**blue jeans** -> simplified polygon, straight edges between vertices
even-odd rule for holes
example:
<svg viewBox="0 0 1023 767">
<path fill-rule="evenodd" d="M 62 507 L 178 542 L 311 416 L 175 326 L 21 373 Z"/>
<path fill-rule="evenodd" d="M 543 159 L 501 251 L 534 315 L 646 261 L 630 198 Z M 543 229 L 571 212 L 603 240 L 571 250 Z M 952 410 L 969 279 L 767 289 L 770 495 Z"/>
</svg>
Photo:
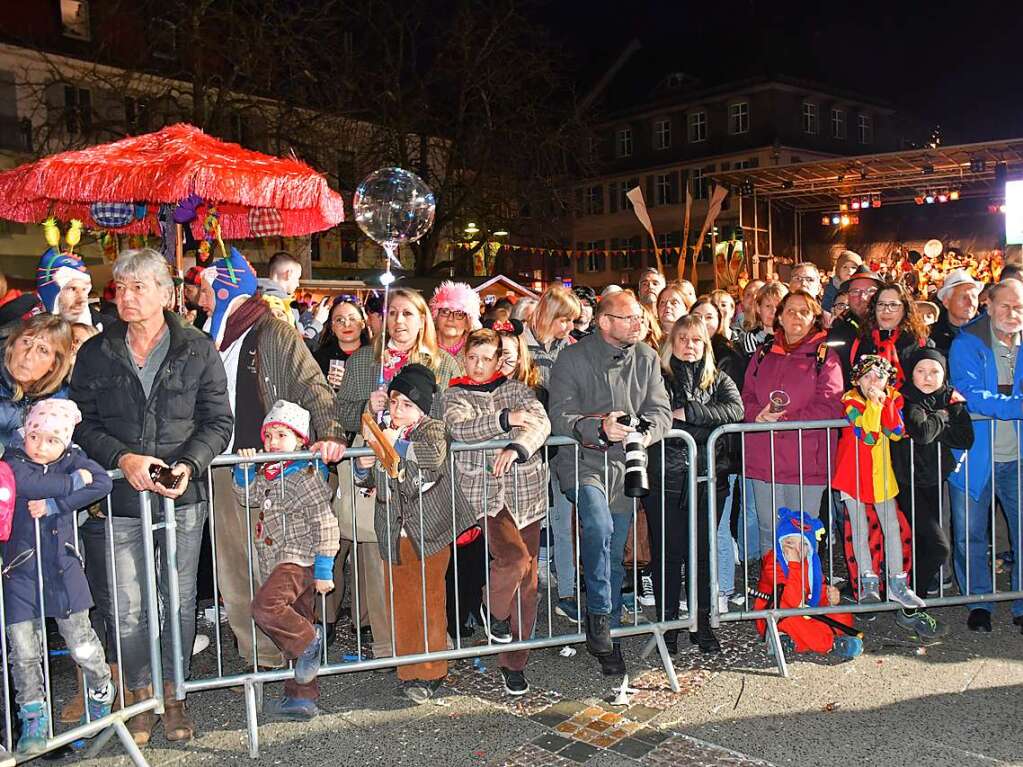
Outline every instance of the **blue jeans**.
<svg viewBox="0 0 1023 767">
<path fill-rule="evenodd" d="M 566 496 L 576 503 L 580 528 L 581 561 L 587 590 L 586 610 L 590 614 L 610 615 L 612 628 L 619 626 L 621 621 L 622 600 L 621 591 L 625 573 L 623 558 L 632 518 L 632 513 L 611 513 L 607 499 L 602 488 L 590 485 L 579 485 L 577 498 L 575 488 L 567 489 Z"/>
<path fill-rule="evenodd" d="M 992 594 L 992 577 L 989 553 L 993 557 L 989 527 L 990 517 L 991 487 L 990 482 L 980 494 L 980 500 L 969 499 L 968 494 L 949 484 L 954 544 L 953 560 L 956 577 L 962 594 Z M 1017 465 L 1015 461 L 994 463 L 993 474 L 995 495 L 1001 503 L 1007 522 L 1011 547 L 1017 557 L 1011 572 L 1011 587 L 1014 592 L 1019 588 L 1019 561 L 1021 549 Z M 1023 615 L 1023 600 L 1015 600 L 1012 606 L 1013 616 Z M 969 604 L 970 609 L 994 610 L 993 603 Z"/>
<path fill-rule="evenodd" d="M 744 519 L 740 519 L 740 524 L 738 528 L 738 542 L 740 560 L 745 562 L 760 559 L 759 526 L 752 479 L 744 479 L 742 508 Z"/>
<path fill-rule="evenodd" d="M 574 545 L 574 534 L 572 521 L 573 511 L 572 502 L 565 496 L 552 470 L 551 475 L 551 487 L 553 502 L 549 517 L 548 542 L 553 533 L 553 554 L 554 566 L 557 576 L 558 598 L 562 599 L 575 597 L 576 579 Z"/>
<path fill-rule="evenodd" d="M 728 493 L 724 501 L 723 508 L 719 521 L 716 534 L 718 578 L 719 582 L 719 594 L 732 595 L 735 589 L 735 570 L 736 564 L 734 543 L 731 532 L 731 517 L 733 501 L 733 497 L 736 491 L 736 475 L 729 475 L 727 480 L 728 486 Z M 698 513 L 706 513 L 706 509 L 698 509 Z M 739 535 L 743 535 L 740 528 Z"/>
</svg>

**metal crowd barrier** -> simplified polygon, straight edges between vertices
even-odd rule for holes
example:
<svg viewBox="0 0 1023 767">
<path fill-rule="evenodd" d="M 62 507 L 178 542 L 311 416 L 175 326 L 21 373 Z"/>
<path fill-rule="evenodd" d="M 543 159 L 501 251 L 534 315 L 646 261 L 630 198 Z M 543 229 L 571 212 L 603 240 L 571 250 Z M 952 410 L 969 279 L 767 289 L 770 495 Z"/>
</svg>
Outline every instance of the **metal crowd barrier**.
<svg viewBox="0 0 1023 767">
<path fill-rule="evenodd" d="M 902 606 L 893 600 L 870 603 L 841 602 L 835 606 L 787 608 L 750 609 L 755 584 L 750 577 L 750 559 L 759 559 L 764 546 L 759 542 L 760 551 L 750 554 L 746 516 L 754 506 L 745 497 L 750 488 L 747 473 L 746 436 L 752 433 L 769 433 L 770 444 L 772 543 L 776 539 L 779 483 L 776 479 L 774 434 L 794 431 L 798 433 L 799 477 L 799 496 L 802 501 L 804 490 L 804 467 L 810 462 L 826 461 L 828 481 L 824 492 L 830 510 L 826 551 L 820 552 L 826 585 L 836 579 L 836 562 L 845 560 L 845 553 L 835 554 L 835 541 L 844 542 L 844 531 L 836 528 L 837 518 L 843 516 L 842 501 L 833 493 L 834 459 L 832 437 L 850 425 L 846 419 L 821 421 L 787 421 L 772 423 L 740 423 L 723 425 L 713 431 L 707 441 L 708 477 L 716 476 L 715 448 L 719 440 L 733 434 L 740 434 L 738 487 L 732 490 L 741 494 L 739 534 L 746 546 L 741 578 L 742 594 L 745 598 L 740 608 L 723 610 L 718 597 L 711 600 L 711 624 L 716 627 L 722 622 L 764 620 L 766 624 L 765 638 L 782 676 L 789 676 L 777 622 L 788 617 L 847 613 L 857 614 L 899 610 Z M 926 599 L 926 608 L 1023 600 L 1023 503 L 1023 465 L 1018 438 L 1016 453 L 1016 508 L 1003 508 L 1010 535 L 1010 547 L 1016 557 L 1013 566 L 1019 589 L 999 591 L 997 579 L 997 498 L 994 463 L 995 431 L 993 427 L 990 431 L 990 446 L 992 459 L 987 548 L 992 589 L 990 593 L 971 593 L 970 536 L 971 499 L 967 490 L 965 497 L 965 572 L 956 578 L 959 595 L 946 594 L 945 574 L 955 560 L 958 534 L 954 529 L 949 537 L 950 558 L 939 569 L 938 596 Z M 916 591 L 915 575 L 917 558 L 915 468 L 911 468 L 912 501 L 910 509 L 900 508 L 912 531 L 910 584 Z M 803 431 L 824 430 L 827 444 L 826 455 L 803 455 Z M 952 518 L 946 479 L 940 486 L 937 511 L 939 525 L 946 529 Z M 717 546 L 713 542 L 708 551 L 712 596 L 720 592 Z M 715 482 L 709 482 L 708 504 L 705 511 L 711 524 L 712 542 L 717 526 Z M 969 487 L 970 459 L 966 452 L 952 471 L 964 473 L 965 485 Z M 800 503 L 800 512 L 818 518 L 819 508 L 806 508 Z M 773 582 L 774 602 L 779 592 L 776 567 Z M 911 467 L 915 448 L 908 434 L 904 439 L 911 444 Z M 980 416 L 972 416 L 972 421 L 998 421 Z M 937 468 L 941 475 L 941 452 L 939 448 Z M 1016 527 L 1015 540 L 1012 535 L 1013 520 Z M 855 473 L 859 476 L 858 452 Z M 1020 426 L 1021 420 L 1007 422 Z M 756 510 L 751 524 L 756 524 Z M 885 572 L 876 574 L 884 580 Z"/>
<path fill-rule="evenodd" d="M 35 520 L 35 554 L 31 559 L 35 572 L 39 609 L 38 628 L 42 644 L 41 650 L 45 698 L 44 706 L 48 716 L 46 745 L 42 753 L 30 755 L 16 754 L 14 686 L 11 674 L 6 604 L 7 577 L 12 568 L 24 566 L 29 562 L 0 562 L 3 573 L 3 586 L 0 590 L 0 650 L 4 671 L 3 723 L 4 727 L 3 747 L 0 751 L 0 765 L 14 764 L 70 747 L 90 758 L 97 755 L 115 734 L 135 766 L 144 767 L 148 764 L 125 725 L 126 720 L 146 711 L 163 712 L 161 655 L 159 618 L 150 618 L 160 614 L 157 596 L 156 560 L 152 534 L 142 535 L 144 583 L 140 583 L 144 611 L 148 619 L 148 648 L 153 695 L 125 706 L 125 668 L 122 662 L 122 646 L 117 597 L 117 566 L 113 551 L 114 532 L 110 496 L 105 499 L 105 523 L 108 586 L 111 602 L 103 605 L 95 594 L 96 608 L 103 620 L 112 622 L 115 640 L 113 648 L 106 648 L 106 663 L 118 663 L 118 673 L 111 679 L 117 690 L 115 703 L 110 714 L 100 719 L 90 720 L 84 682 L 77 694 L 83 696 L 84 722 L 69 726 L 62 726 L 58 720 L 60 709 L 54 697 L 54 659 L 68 655 L 67 651 L 51 650 L 47 636 L 42 562 L 38 554 L 40 547 L 40 520 Z M 148 492 L 140 495 L 141 529 L 151 531 L 166 529 L 168 535 L 173 535 L 174 522 L 153 522 Z M 86 512 L 76 512 L 75 555 L 82 561 L 82 544 L 77 515 Z M 118 470 L 109 474 L 116 479 L 122 476 Z M 97 632 L 101 644 L 106 644 L 104 636 Z M 75 667 L 70 673 L 73 680 L 78 672 Z"/>
<path fill-rule="evenodd" d="M 217 531 L 218 519 L 213 472 L 240 464 L 263 463 L 316 458 L 316 453 L 293 453 L 259 454 L 253 458 L 218 456 L 207 480 L 211 507 L 209 516 L 211 539 L 214 551 L 214 645 L 217 655 L 215 674 L 187 679 L 181 658 L 180 603 L 175 597 L 170 600 L 174 653 L 174 682 L 176 697 L 182 700 L 187 693 L 244 686 L 249 752 L 254 759 L 259 755 L 258 719 L 262 706 L 262 685 L 293 677 L 293 663 L 284 668 L 267 670 L 259 668 L 255 621 L 250 618 L 249 627 L 253 648 L 243 668 L 226 656 L 221 626 L 219 597 L 221 576 L 217 566 L 219 546 L 225 545 Z M 394 590 L 386 595 L 390 614 L 391 657 L 364 658 L 360 614 L 365 586 L 359 583 L 359 550 L 357 512 L 353 496 L 352 510 L 351 574 L 352 584 L 350 616 L 356 629 L 356 652 L 353 657 L 335 660 L 324 646 L 319 678 L 340 674 L 377 670 L 430 661 L 450 661 L 493 655 L 504 652 L 566 646 L 585 641 L 585 632 L 578 621 L 571 631 L 556 631 L 550 567 L 554 554 L 549 547 L 546 568 L 546 631 L 539 630 L 539 609 L 533 636 L 506 644 L 492 643 L 484 629 L 485 644 L 465 643 L 458 625 L 449 649 L 395 657 Z M 664 637 L 666 631 L 687 629 L 695 631 L 697 598 L 695 576 L 687 578 L 688 613 L 671 622 L 645 621 L 636 606 L 632 624 L 612 629 L 613 639 L 639 635 L 651 635 L 641 655 L 644 658 L 657 648 L 672 690 L 680 689 Z M 682 440 L 691 459 L 687 474 L 688 500 L 682 512 L 689 526 L 689 556 L 693 576 L 697 557 L 696 526 L 696 444 L 688 433 L 674 430 L 668 436 Z M 342 492 L 356 493 L 353 458 L 372 455 L 371 449 L 349 447 L 337 471 Z M 452 444 L 447 461 L 453 488 L 458 481 L 454 460 L 456 452 L 485 450 L 497 453 L 508 444 L 504 440 L 484 443 Z M 575 589 L 577 604 L 581 601 L 580 529 L 577 524 L 574 535 Z M 250 602 L 256 590 L 254 553 L 250 535 L 245 551 Z M 636 554 L 638 541 L 636 520 L 638 504 L 633 502 L 633 588 L 636 600 L 640 592 Z M 544 446 L 545 455 L 551 447 L 573 450 L 577 470 L 580 446 L 573 439 L 553 437 Z M 174 535 L 172 530 L 166 539 L 171 573 L 176 572 Z M 460 563 L 456 544 L 452 561 L 457 580 L 466 563 Z M 325 597 L 319 598 L 321 625 L 326 633 Z M 246 526 L 252 531 L 252 503 L 247 505 Z M 485 588 L 490 589 L 489 558 L 486 553 Z M 452 543 L 462 531 L 457 529 L 452 507 Z M 545 518 L 550 542 L 551 506 L 549 502 Z M 424 561 L 421 582 L 425 607 L 426 581 Z M 513 492 L 518 492 L 513 467 Z M 482 525 L 484 539 L 487 543 L 487 525 Z M 516 602 L 521 615 L 521 592 Z M 660 488 L 664 488 L 663 462 Z M 456 617 L 459 591 L 456 584 Z M 608 469 L 605 457 L 605 489 Z M 424 624 L 424 645 L 428 629 Z M 584 619 L 580 603 L 579 618 Z"/>
</svg>

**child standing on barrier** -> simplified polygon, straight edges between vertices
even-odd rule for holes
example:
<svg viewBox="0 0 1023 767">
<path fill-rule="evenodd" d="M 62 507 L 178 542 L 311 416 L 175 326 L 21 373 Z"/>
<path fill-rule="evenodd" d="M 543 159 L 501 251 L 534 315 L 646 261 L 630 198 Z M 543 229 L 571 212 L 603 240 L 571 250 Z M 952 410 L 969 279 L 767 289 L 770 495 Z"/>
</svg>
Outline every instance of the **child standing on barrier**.
<svg viewBox="0 0 1023 767">
<path fill-rule="evenodd" d="M 850 425 L 843 430 L 838 446 L 833 487 L 840 492 L 848 511 L 852 530 L 853 552 L 859 578 L 859 597 L 861 602 L 881 602 L 879 577 L 874 568 L 868 541 L 869 531 L 866 504 L 872 504 L 883 534 L 888 597 L 908 608 L 922 607 L 924 603 L 909 587 L 903 556 L 901 532 L 895 499 L 900 487 L 892 470 L 891 443 L 902 439 L 904 431 L 902 412 L 903 396 L 890 386 L 896 372 L 891 362 L 877 355 L 862 355 L 853 369 L 851 379 L 854 387 L 843 395 L 842 402 Z"/>
<path fill-rule="evenodd" d="M 914 576 L 917 594 L 925 599 L 950 553 L 950 546 L 941 524 L 940 517 L 942 485 L 956 467 L 951 449 L 967 450 L 972 447 L 974 439 L 973 425 L 963 397 L 948 385 L 947 365 L 944 355 L 936 349 L 922 348 L 910 357 L 905 367 L 907 379 L 902 389 L 906 432 L 911 439 L 893 443 L 892 454 L 895 475 L 899 486 L 898 500 L 904 515 L 910 520 L 914 537 Z M 922 610 L 907 609 L 896 615 L 896 623 L 923 640 L 940 638 L 948 633 L 948 627 Z"/>
<path fill-rule="evenodd" d="M 502 339 L 494 329 L 482 329 L 469 334 L 463 353 L 468 376 L 452 379 L 444 396 L 445 421 L 454 440 L 465 442 L 485 442 L 496 439 L 506 443 L 504 449 L 455 452 L 455 479 L 478 518 L 486 520 L 486 538 L 492 559 L 489 580 L 483 587 L 482 613 L 487 634 L 497 644 L 530 637 L 536 619 L 540 526 L 546 515 L 548 472 L 539 452 L 550 433 L 550 423 L 543 406 L 525 383 L 507 378 L 500 372 Z M 524 673 L 529 651 L 504 652 L 497 658 L 507 694 L 523 695 L 530 689 Z"/>
<path fill-rule="evenodd" d="M 817 518 L 782 507 L 778 512 L 776 546 L 764 554 L 758 589 L 753 593 L 755 610 L 801 608 L 840 604 L 838 588 L 824 582 L 818 544 L 824 534 L 824 524 Z M 846 613 L 827 616 L 795 616 L 783 618 L 778 622 L 783 648 L 797 652 L 829 653 L 849 660 L 863 653 L 861 634 L 853 628 L 853 615 Z M 766 621 L 758 620 L 754 623 L 762 638 L 766 632 Z"/>
<path fill-rule="evenodd" d="M 269 713 L 297 720 L 309 720 L 318 714 L 319 685 L 316 676 L 320 667 L 323 642 L 322 627 L 315 624 L 315 596 L 332 591 L 334 559 L 340 547 L 340 530 L 332 508 L 326 465 L 307 459 L 263 464 L 258 468 L 242 463 L 235 468 L 235 492 L 240 505 L 258 516 L 253 539 L 260 571 L 266 577 L 253 599 L 251 610 L 254 621 L 288 658 L 295 661 L 294 678 L 285 681 L 283 697 L 270 706 Z M 294 403 L 279 399 L 265 416 L 260 434 L 266 452 L 287 453 L 308 448 L 311 413 Z M 256 450 L 243 448 L 238 455 L 253 457 Z"/>
<path fill-rule="evenodd" d="M 109 715 L 115 692 L 103 647 L 88 619 L 93 600 L 75 544 L 75 511 L 98 501 L 109 493 L 113 484 L 106 471 L 71 443 L 72 432 L 82 418 L 76 403 L 63 399 L 47 399 L 34 405 L 25 420 L 23 448 L 9 449 L 4 457 L 15 477 L 17 497 L 9 539 L 2 546 L 5 609 L 4 618 L 10 650 L 10 669 L 17 695 L 22 732 L 16 748 L 19 753 L 34 754 L 46 751 L 48 723 L 39 599 L 41 587 L 45 618 L 54 618 L 72 659 L 83 672 L 87 689 L 89 720 Z M 36 536 L 36 521 L 39 526 L 38 548 Z M 42 586 L 36 577 L 41 572 Z"/>
<path fill-rule="evenodd" d="M 370 456 L 357 458 L 357 484 L 377 487 L 374 524 L 381 555 L 387 566 L 386 578 L 395 639 L 394 656 L 444 651 L 447 647 L 446 591 L 445 576 L 450 556 L 450 545 L 458 534 L 475 523 L 475 516 L 448 474 L 448 445 L 444 422 L 428 417 L 438 385 L 432 371 L 422 364 L 407 363 L 388 384 L 389 427 L 378 434 L 366 427 L 366 442 L 376 444 L 375 450 L 393 449 L 399 459 L 391 474 L 377 458 Z M 405 696 L 418 703 L 426 702 L 437 692 L 448 672 L 446 659 L 398 666 L 397 673 Z"/>
</svg>

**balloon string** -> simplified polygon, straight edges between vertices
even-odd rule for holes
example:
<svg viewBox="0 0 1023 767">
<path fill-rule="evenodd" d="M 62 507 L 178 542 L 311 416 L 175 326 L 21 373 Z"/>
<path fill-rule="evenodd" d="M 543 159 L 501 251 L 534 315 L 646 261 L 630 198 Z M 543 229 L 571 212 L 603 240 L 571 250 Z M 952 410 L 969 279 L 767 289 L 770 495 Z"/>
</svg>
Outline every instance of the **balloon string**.
<svg viewBox="0 0 1023 767">
<path fill-rule="evenodd" d="M 387 352 L 387 333 L 389 290 L 393 278 L 391 270 L 391 260 L 395 259 L 396 244 L 392 242 L 382 244 L 386 254 L 386 271 L 382 278 L 384 283 L 383 318 L 381 325 L 381 364 L 378 384 L 382 387 L 385 383 L 384 371 Z M 383 422 L 383 410 L 378 415 L 378 422 Z"/>
</svg>

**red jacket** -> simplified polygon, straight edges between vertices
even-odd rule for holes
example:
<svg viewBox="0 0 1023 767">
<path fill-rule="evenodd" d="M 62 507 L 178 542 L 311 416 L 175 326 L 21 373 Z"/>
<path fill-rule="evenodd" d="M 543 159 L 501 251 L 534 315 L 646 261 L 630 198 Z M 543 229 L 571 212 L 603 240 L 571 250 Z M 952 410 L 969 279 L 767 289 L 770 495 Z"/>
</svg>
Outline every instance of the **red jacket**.
<svg viewBox="0 0 1023 767">
<path fill-rule="evenodd" d="M 773 599 L 776 589 L 778 600 L 777 608 L 797 608 L 805 605 L 805 600 L 810 591 L 809 572 L 804 576 L 803 563 L 799 561 L 789 561 L 787 577 L 775 564 L 774 550 L 766 552 L 762 560 L 761 575 L 757 590 Z M 824 654 L 832 650 L 836 630 L 824 623 L 806 616 L 794 616 L 779 620 L 778 629 L 792 638 L 797 652 L 814 652 Z M 853 615 L 846 613 L 829 615 L 832 619 L 853 627 Z M 759 610 L 768 607 L 768 600 L 758 595 L 754 603 L 754 609 Z M 766 632 L 765 620 L 757 620 L 754 625 L 762 638 Z"/>
</svg>

